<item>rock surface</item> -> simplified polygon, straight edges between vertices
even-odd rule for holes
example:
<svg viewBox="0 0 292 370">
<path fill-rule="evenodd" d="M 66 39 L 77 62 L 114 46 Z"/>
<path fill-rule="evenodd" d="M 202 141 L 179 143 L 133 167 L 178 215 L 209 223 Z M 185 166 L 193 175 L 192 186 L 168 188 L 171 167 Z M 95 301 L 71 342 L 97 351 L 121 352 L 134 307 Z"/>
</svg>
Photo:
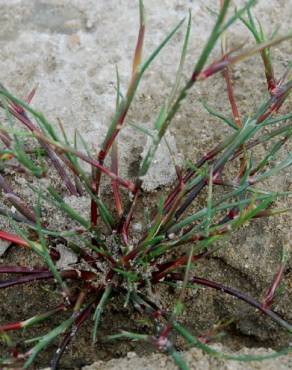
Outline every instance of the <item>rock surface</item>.
<svg viewBox="0 0 292 370">
<path fill-rule="evenodd" d="M 0 81 L 19 97 L 25 97 L 33 87 L 39 86 L 32 105 L 44 113 L 54 123 L 59 117 L 72 140 L 75 128 L 83 135 L 89 146 L 98 147 L 114 114 L 116 77 L 115 66 L 119 69 L 122 92 L 125 93 L 130 78 L 132 59 L 138 30 L 138 2 L 126 0 L 117 1 L 73 0 L 33 0 L 28 2 L 23 0 L 0 1 L 1 13 L 0 47 Z M 186 63 L 186 74 L 190 74 L 196 59 L 214 23 L 214 19 L 209 9 L 216 9 L 214 1 L 172 0 L 146 0 L 145 5 L 147 13 L 147 24 L 144 53 L 145 57 L 149 55 L 168 33 L 187 13 L 188 9 L 192 9 L 193 21 L 188 57 Z M 167 97 L 174 81 L 185 30 L 183 26 L 146 73 L 127 119 L 128 123 L 142 124 L 146 122 L 150 130 L 161 105 Z M 171 135 L 175 136 L 176 148 L 188 159 L 193 158 L 213 137 L 213 126 L 209 131 L 204 123 L 205 117 L 211 118 L 203 111 L 201 104 L 196 105 L 177 115 Z M 256 6 L 256 13 L 269 33 L 279 26 L 279 33 L 287 31 L 291 17 L 291 0 L 281 1 L 263 1 Z M 119 139 L 122 173 L 132 175 L 131 169 L 137 170 L 136 162 L 140 159 L 147 138 L 127 124 Z M 163 154 L 168 158 L 169 166 L 165 169 L 163 161 L 157 168 L 164 170 L 157 181 L 151 184 L 151 188 L 173 181 L 175 176 L 173 165 L 168 152 Z M 196 98 L 217 97 L 223 84 L 211 83 L 212 91 L 208 90 L 208 83 L 194 88 Z M 238 23 L 232 30 L 231 45 L 235 46 L 248 40 L 248 34 Z M 288 50 L 284 47 L 276 57 L 282 63 L 287 64 Z M 250 96 L 250 87 L 244 91 L 250 82 L 243 80 L 244 85 L 240 92 L 244 100 Z M 219 43 L 212 56 L 214 58 L 219 57 L 220 49 Z M 194 109 L 200 112 L 198 122 Z M 191 135 L 188 127 L 191 119 L 192 125 Z M 241 78 L 236 65 L 237 80 Z M 218 106 L 224 101 L 220 96 Z M 253 88 L 253 93 L 258 95 L 258 91 Z M 244 1 L 236 1 L 240 5 Z M 227 131 L 223 128 L 222 133 Z"/>
<path fill-rule="evenodd" d="M 184 353 L 183 357 L 188 365 L 190 370 L 212 370 L 216 369 L 221 370 L 287 370 L 292 368 L 292 357 L 281 357 L 275 360 L 267 360 L 260 362 L 256 361 L 250 362 L 242 362 L 219 359 L 206 355 L 200 350 L 194 348 Z M 165 370 L 176 370 L 177 368 L 171 359 L 161 354 L 156 354 L 146 357 L 138 357 L 134 352 L 130 352 L 126 358 L 119 359 L 115 359 L 105 362 L 100 361 L 88 366 L 84 367 L 83 370 Z M 273 352 L 269 350 L 260 348 L 255 350 L 246 349 L 242 350 L 240 354 L 249 354 L 263 356 Z M 222 351 L 226 349 L 217 346 L 216 348 Z M 231 354 L 238 355 L 236 352 Z"/>
</svg>

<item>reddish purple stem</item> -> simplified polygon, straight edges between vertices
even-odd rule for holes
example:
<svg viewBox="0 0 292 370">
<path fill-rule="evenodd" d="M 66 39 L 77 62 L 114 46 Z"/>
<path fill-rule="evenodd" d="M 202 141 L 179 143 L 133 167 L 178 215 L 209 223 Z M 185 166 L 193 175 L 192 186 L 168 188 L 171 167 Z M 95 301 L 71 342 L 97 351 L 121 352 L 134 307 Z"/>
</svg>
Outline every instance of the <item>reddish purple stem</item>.
<svg viewBox="0 0 292 370">
<path fill-rule="evenodd" d="M 265 295 L 262 303 L 262 307 L 265 309 L 268 309 L 271 305 L 273 301 L 275 293 L 280 284 L 285 268 L 285 264 L 282 264 L 274 277 L 274 278 L 270 287 L 267 291 Z"/>
<path fill-rule="evenodd" d="M 6 288 L 31 282 L 39 280 L 43 280 L 50 279 L 54 278 L 53 274 L 49 271 L 41 271 L 43 272 L 29 274 L 25 276 L 23 276 L 13 279 L 6 280 L 4 281 L 0 281 L 0 289 L 2 288 Z M 88 271 L 74 270 L 66 270 L 60 272 L 60 276 L 64 279 L 71 279 L 78 280 L 78 279 L 86 281 L 90 281 L 96 278 L 96 275 L 93 273 Z"/>
<path fill-rule="evenodd" d="M 225 293 L 235 297 L 245 302 L 259 310 L 268 316 L 280 325 L 286 329 L 290 332 L 292 332 L 292 325 L 283 319 L 273 311 L 268 308 L 264 308 L 262 304 L 258 302 L 253 298 L 233 288 L 227 287 L 222 284 L 202 278 L 197 277 L 193 277 L 190 281 L 190 283 L 195 284 L 202 285 Z M 177 273 L 174 273 L 167 277 L 167 281 L 183 281 L 185 275 Z"/>
</svg>

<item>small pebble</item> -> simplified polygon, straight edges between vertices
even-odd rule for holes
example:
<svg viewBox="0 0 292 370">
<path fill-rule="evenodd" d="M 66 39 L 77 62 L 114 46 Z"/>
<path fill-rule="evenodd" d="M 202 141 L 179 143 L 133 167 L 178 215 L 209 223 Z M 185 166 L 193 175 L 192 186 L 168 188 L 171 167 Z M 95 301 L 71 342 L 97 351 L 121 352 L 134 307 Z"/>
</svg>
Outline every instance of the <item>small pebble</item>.
<svg viewBox="0 0 292 370">
<path fill-rule="evenodd" d="M 85 26 L 87 30 L 91 30 L 93 27 L 94 26 L 92 21 L 91 20 L 87 20 L 86 25 Z"/>
<path fill-rule="evenodd" d="M 127 354 L 127 358 L 130 359 L 131 359 L 137 356 L 138 355 L 134 352 L 128 352 Z"/>
<path fill-rule="evenodd" d="M 4 254 L 10 245 L 11 243 L 7 241 L 3 240 L 0 240 L 0 257 Z"/>
<path fill-rule="evenodd" d="M 135 223 L 133 225 L 133 230 L 139 232 L 143 231 L 142 230 L 142 224 L 139 222 Z"/>
</svg>

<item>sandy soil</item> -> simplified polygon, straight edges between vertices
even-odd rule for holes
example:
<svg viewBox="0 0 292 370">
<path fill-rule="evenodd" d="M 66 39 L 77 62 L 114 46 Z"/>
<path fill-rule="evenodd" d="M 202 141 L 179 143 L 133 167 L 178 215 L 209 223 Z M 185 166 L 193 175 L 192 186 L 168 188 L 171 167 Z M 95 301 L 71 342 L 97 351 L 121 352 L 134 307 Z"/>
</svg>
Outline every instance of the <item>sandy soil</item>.
<svg viewBox="0 0 292 370">
<path fill-rule="evenodd" d="M 71 136 L 77 128 L 91 145 L 97 147 L 101 141 L 114 110 L 115 98 L 115 64 L 119 69 L 122 87 L 125 92 L 131 69 L 131 61 L 136 38 L 138 22 L 137 2 L 128 0 L 46 0 L 36 0 L 28 2 L 23 0 L 0 0 L 0 81 L 19 96 L 24 96 L 37 84 L 39 89 L 32 105 L 45 113 L 54 123 L 59 117 Z M 279 263 L 283 243 L 292 249 L 291 217 L 287 215 L 259 222 L 238 232 L 231 241 L 226 241 L 227 248 L 209 261 L 207 266 L 198 264 L 197 273 L 244 290 L 260 298 L 269 285 Z M 210 322 L 215 322 L 227 316 L 234 316 L 241 320 L 230 330 L 235 336 L 234 340 L 227 340 L 227 345 L 236 350 L 244 346 L 279 347 L 290 340 L 281 330 L 243 304 L 217 293 L 200 290 L 187 296 L 187 314 L 184 320 L 189 328 L 199 332 L 209 327 Z M 173 123 L 169 135 L 172 150 L 176 153 L 180 163 L 197 158 L 229 132 L 229 128 L 225 127 L 205 112 L 198 98 L 203 98 L 214 108 L 224 112 L 229 111 L 224 82 L 221 76 L 196 86 L 190 93 Z M 216 9 L 214 1 L 170 0 L 145 0 L 147 23 L 145 55 L 149 54 L 169 30 L 192 8 L 193 24 L 185 74 L 189 74 L 214 21 L 207 8 Z M 184 33 L 180 30 L 146 75 L 127 119 L 128 123 L 142 124 L 151 129 L 153 120 L 173 83 Z M 263 70 L 260 58 L 255 57 L 234 67 L 233 74 L 235 88 L 242 116 L 251 113 L 266 95 Z M 139 354 L 150 353 L 150 349 L 128 345 L 101 345 L 97 348 L 87 348 L 86 353 L 81 349 L 87 346 L 89 325 L 82 332 L 81 340 L 70 347 L 62 368 L 69 369 L 74 365 L 79 368 L 96 360 L 107 360 L 113 357 L 125 356 L 128 351 L 134 350 Z M 11 313 L 11 303 L 16 302 L 15 313 L 18 317 L 48 305 L 45 298 L 48 287 L 39 285 L 33 289 L 24 288 L 14 294 L 0 292 L 3 304 L 1 322 L 17 319 Z M 155 168 L 146 181 L 146 188 L 151 191 L 140 204 L 151 208 L 156 204 L 157 198 L 175 178 L 174 167 L 168 151 L 162 146 L 154 164 Z M 279 25 L 279 34 L 289 31 L 292 15 L 292 0 L 261 0 L 255 8 L 255 12 L 270 35 Z M 122 132 L 119 140 L 123 175 L 134 177 L 147 139 L 128 125 Z M 292 320 L 292 261 L 290 257 L 284 277 L 285 291 L 272 307 L 287 320 Z M 273 49 L 273 57 L 278 77 L 284 70 L 292 53 L 292 42 L 288 42 Z M 132 328 L 132 312 L 117 314 L 113 307 L 113 313 L 117 319 L 113 328 L 107 323 L 102 329 L 100 337 L 119 328 Z M 242 44 L 252 45 L 251 39 L 243 27 L 237 24 L 229 35 L 230 47 Z M 292 191 L 292 173 L 288 171 L 266 184 L 269 188 Z M 188 354 L 194 360 L 198 355 L 202 361 L 202 368 L 242 369 L 234 364 L 215 363 L 195 351 Z M 153 357 L 140 359 L 146 368 L 155 369 L 172 368 L 167 359 Z M 122 360 L 115 368 L 138 368 L 139 357 Z M 28 262 L 31 256 L 14 251 L 15 255 L 7 257 L 9 262 Z M 171 302 L 174 291 L 159 292 L 164 302 Z M 47 364 L 49 354 L 44 354 L 40 362 L 43 367 Z M 99 363 L 100 369 L 111 369 L 112 364 Z M 15 178 L 14 185 L 21 192 L 22 182 Z M 220 48 L 216 47 L 211 59 L 220 56 Z M 283 360 L 283 369 L 292 365 L 288 360 Z M 56 224 L 61 221 L 55 217 L 52 221 Z M 23 195 L 28 198 L 33 195 L 29 192 Z M 291 151 L 291 144 L 284 151 Z M 157 365 L 157 361 L 163 361 L 162 365 Z M 153 173 L 159 174 L 155 179 Z"/>
</svg>

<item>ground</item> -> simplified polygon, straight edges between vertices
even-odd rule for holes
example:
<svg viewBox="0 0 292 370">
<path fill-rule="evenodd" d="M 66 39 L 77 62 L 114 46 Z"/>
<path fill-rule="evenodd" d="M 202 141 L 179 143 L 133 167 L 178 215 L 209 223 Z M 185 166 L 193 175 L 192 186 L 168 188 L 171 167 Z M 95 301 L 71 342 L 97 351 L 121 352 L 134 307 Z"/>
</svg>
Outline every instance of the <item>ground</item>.
<svg viewBox="0 0 292 370">
<path fill-rule="evenodd" d="M 0 18 L 0 82 L 20 97 L 24 97 L 32 87 L 39 86 L 32 105 L 45 113 L 53 123 L 58 118 L 62 121 L 70 136 L 78 129 L 92 146 L 98 147 L 114 110 L 115 98 L 115 65 L 119 70 L 122 88 L 125 92 L 131 69 L 131 64 L 138 26 L 138 2 L 127 0 L 46 0 L 33 0 L 29 2 L 22 0 L 0 0 L 1 11 Z M 291 217 L 285 215 L 265 221 L 256 222 L 252 227 L 241 230 L 227 243 L 229 247 L 208 261 L 208 266 L 198 264 L 198 273 L 231 286 L 240 288 L 260 298 L 271 282 L 280 260 L 282 245 L 286 243 L 291 250 Z M 217 76 L 194 87 L 183 104 L 170 130 L 168 139 L 181 164 L 187 160 L 193 160 L 215 145 L 230 129 L 207 114 L 199 100 L 204 99 L 214 108 L 223 112 L 230 112 L 223 78 Z M 203 331 L 211 323 L 230 315 L 241 319 L 231 329 L 236 339 L 232 341 L 227 339 L 227 345 L 236 351 L 244 346 L 277 348 L 289 341 L 288 337 L 268 320 L 264 319 L 244 304 L 214 292 L 200 290 L 187 296 L 186 324 L 194 331 Z M 147 16 L 146 40 L 144 54 L 148 55 L 159 42 L 187 13 L 188 9 L 192 9 L 192 29 L 185 71 L 185 76 L 189 75 L 214 22 L 214 18 L 210 9 L 216 10 L 218 3 L 213 1 L 145 0 Z M 184 33 L 182 28 L 146 74 L 127 118 L 127 123 L 141 124 L 151 129 L 152 122 L 173 84 Z M 233 70 L 234 86 L 242 116 L 251 113 L 267 95 L 262 64 L 259 57 L 255 57 L 235 66 Z M 83 332 L 81 340 L 69 350 L 63 368 L 79 367 L 99 359 L 104 360 L 124 355 L 134 350 L 142 354 L 149 352 L 148 348 L 119 345 L 101 345 L 98 349 L 90 348 L 84 353 L 83 349 L 88 340 L 89 324 Z M 154 164 L 156 168 L 145 182 L 145 199 L 140 202 L 145 208 L 154 206 L 158 195 L 163 193 L 175 179 L 174 165 L 166 148 L 162 146 Z M 255 13 L 270 36 L 276 28 L 281 35 L 288 31 L 292 15 L 292 0 L 260 0 L 255 8 Z M 135 177 L 137 165 L 147 141 L 143 135 L 127 125 L 119 140 L 123 176 Z M 18 317 L 24 317 L 25 313 L 37 308 L 34 301 L 46 296 L 46 285 L 31 288 L 24 288 L 15 295 L 6 292 L 2 310 L 1 322 L 17 319 L 11 315 L 11 304 L 15 305 L 15 312 Z M 290 299 L 292 291 L 292 261 L 290 257 L 284 276 L 285 293 L 275 302 L 274 309 L 287 320 L 292 320 L 292 304 Z M 277 76 L 281 75 L 288 64 L 292 49 L 292 42 L 288 41 L 274 48 L 272 53 Z M 231 47 L 252 45 L 252 40 L 242 26 L 237 24 L 228 35 Z M 271 188 L 292 191 L 291 170 L 265 184 Z M 131 327 L 131 311 L 119 316 L 124 328 Z M 27 261 L 30 257 L 15 251 L 16 255 L 6 257 L 14 261 Z M 173 291 L 158 292 L 165 302 L 170 302 Z M 107 324 L 102 329 L 101 336 L 119 327 L 114 324 L 114 328 Z M 220 51 L 219 45 L 213 53 L 210 60 L 218 59 Z M 46 353 L 39 362 L 44 367 L 48 358 Z M 289 367 L 287 360 L 283 360 L 283 369 Z M 136 359 L 124 360 L 127 364 Z M 291 152 L 291 145 L 284 150 Z M 14 184 L 21 190 L 21 183 Z M 153 173 L 160 173 L 156 178 Z"/>
</svg>

